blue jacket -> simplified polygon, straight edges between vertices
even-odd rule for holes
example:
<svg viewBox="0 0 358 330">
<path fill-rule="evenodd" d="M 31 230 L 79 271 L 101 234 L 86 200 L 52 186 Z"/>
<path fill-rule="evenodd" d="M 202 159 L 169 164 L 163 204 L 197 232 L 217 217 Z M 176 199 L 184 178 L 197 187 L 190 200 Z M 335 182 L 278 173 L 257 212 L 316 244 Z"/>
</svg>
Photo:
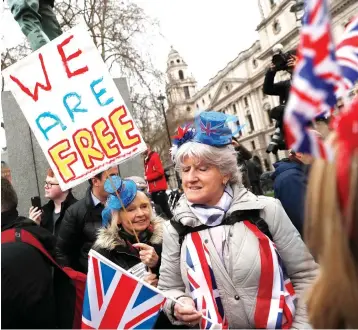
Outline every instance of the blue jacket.
<svg viewBox="0 0 358 330">
<path fill-rule="evenodd" d="M 307 180 L 307 166 L 287 159 L 274 164 L 275 169 L 276 169 L 272 176 L 274 183 L 274 190 L 275 198 L 279 199 L 287 214 L 303 238 L 304 211 Z"/>
</svg>

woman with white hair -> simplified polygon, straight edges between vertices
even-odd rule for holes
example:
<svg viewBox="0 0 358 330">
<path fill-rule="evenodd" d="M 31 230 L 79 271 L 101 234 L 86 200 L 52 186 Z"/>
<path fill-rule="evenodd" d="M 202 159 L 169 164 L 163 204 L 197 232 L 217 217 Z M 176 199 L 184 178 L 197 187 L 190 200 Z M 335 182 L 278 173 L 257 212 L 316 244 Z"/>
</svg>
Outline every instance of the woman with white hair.
<svg viewBox="0 0 358 330">
<path fill-rule="evenodd" d="M 311 285 L 317 273 L 317 266 L 298 233 L 283 209 L 279 201 L 272 198 L 254 195 L 242 186 L 235 151 L 231 144 L 232 137 L 224 114 L 213 112 L 203 112 L 195 119 L 195 128 L 180 128 L 174 142 L 173 152 L 176 165 L 182 176 L 184 194 L 178 203 L 172 220 L 164 225 L 163 248 L 158 288 L 165 291 L 171 297 L 175 298 L 177 302 L 168 299 L 165 305 L 165 311 L 172 323 L 194 326 L 200 323 L 200 328 L 209 328 L 214 322 L 225 328 L 309 328 L 305 307 L 302 296 L 305 289 Z"/>
</svg>

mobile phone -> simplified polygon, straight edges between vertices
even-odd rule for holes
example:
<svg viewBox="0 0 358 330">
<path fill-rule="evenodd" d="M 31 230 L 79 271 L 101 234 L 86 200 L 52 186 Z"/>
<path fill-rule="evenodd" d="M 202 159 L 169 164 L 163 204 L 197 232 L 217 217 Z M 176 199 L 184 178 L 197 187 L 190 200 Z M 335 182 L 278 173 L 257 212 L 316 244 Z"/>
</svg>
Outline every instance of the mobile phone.
<svg viewBox="0 0 358 330">
<path fill-rule="evenodd" d="M 32 197 L 31 200 L 31 205 L 34 207 L 38 207 L 36 208 L 41 209 L 41 200 L 39 196 L 34 196 L 36 197 Z"/>
</svg>

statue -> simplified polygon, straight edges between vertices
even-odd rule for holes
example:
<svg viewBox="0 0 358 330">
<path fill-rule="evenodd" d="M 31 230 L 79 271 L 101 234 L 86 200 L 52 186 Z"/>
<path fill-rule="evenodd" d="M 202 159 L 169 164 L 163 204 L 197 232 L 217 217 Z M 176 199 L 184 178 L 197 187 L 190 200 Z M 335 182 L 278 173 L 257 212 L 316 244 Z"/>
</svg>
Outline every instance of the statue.
<svg viewBox="0 0 358 330">
<path fill-rule="evenodd" d="M 8 0 L 9 7 L 14 18 L 18 23 L 23 33 L 27 38 L 30 44 L 30 47 L 35 51 L 57 37 L 62 34 L 62 31 L 53 9 L 54 5 L 54 0 Z"/>
</svg>

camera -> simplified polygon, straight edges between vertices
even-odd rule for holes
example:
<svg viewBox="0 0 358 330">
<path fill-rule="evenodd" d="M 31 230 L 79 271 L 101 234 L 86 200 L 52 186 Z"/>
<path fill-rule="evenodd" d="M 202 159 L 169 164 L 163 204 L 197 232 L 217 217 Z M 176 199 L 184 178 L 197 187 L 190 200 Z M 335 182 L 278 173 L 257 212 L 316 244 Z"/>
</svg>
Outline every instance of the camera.
<svg viewBox="0 0 358 330">
<path fill-rule="evenodd" d="M 266 153 L 270 153 L 277 154 L 278 150 L 286 150 L 286 146 L 284 140 L 280 127 L 276 127 L 276 129 L 268 146 L 266 150 Z"/>
<path fill-rule="evenodd" d="M 291 56 L 290 52 L 283 53 L 283 47 L 280 43 L 273 48 L 273 52 L 274 54 L 272 58 L 272 63 L 274 64 L 276 71 L 288 70 L 288 61 L 289 60 Z"/>
</svg>

